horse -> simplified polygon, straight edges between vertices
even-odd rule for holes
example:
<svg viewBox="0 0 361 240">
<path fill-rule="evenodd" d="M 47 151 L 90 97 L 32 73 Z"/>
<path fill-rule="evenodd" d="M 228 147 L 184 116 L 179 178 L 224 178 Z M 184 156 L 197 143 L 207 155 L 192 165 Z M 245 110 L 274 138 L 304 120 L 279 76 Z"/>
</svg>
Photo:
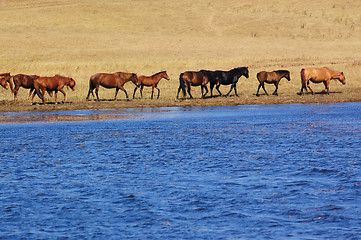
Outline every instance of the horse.
<svg viewBox="0 0 361 240">
<path fill-rule="evenodd" d="M 230 94 L 233 89 L 234 89 L 236 97 L 237 96 L 238 96 L 237 92 L 236 85 L 238 81 L 241 76 L 246 76 L 244 77 L 249 78 L 249 74 L 248 67 L 238 67 L 240 68 L 235 68 L 231 70 L 227 71 L 219 71 L 221 70 L 213 71 L 203 71 L 206 72 L 209 79 L 211 92 L 211 96 L 213 96 L 212 92 L 215 85 L 218 92 L 222 97 L 222 94 L 219 89 L 220 85 L 231 85 L 229 92 L 225 95 L 227 96 Z"/>
<path fill-rule="evenodd" d="M 62 92 L 64 96 L 63 98 L 63 102 L 65 102 L 66 97 L 66 93 L 64 92 L 63 87 L 66 86 L 70 87 L 74 92 L 75 88 L 75 80 L 72 78 L 59 75 L 56 75 L 52 77 L 40 77 L 34 80 L 34 87 L 36 91 L 36 93 L 40 98 L 43 102 L 43 104 L 46 104 L 44 97 L 45 90 L 46 91 L 55 91 L 55 104 L 57 104 L 57 95 L 58 91 Z M 35 95 L 35 91 L 32 98 L 32 104 Z"/>
<path fill-rule="evenodd" d="M 124 87 L 123 87 L 126 82 L 131 81 L 137 86 L 139 86 L 137 74 L 133 73 L 115 72 L 117 73 L 97 73 L 91 76 L 89 83 L 89 89 L 88 94 L 85 100 L 89 100 L 90 92 L 94 98 L 93 90 L 95 89 L 96 97 L 97 95 L 97 100 L 100 101 L 98 96 L 99 86 L 102 86 L 106 88 L 116 88 L 114 100 L 116 100 L 117 95 L 119 90 L 120 89 L 125 92 L 127 100 L 129 100 L 127 92 Z"/>
<path fill-rule="evenodd" d="M 140 88 L 141 99 L 143 96 L 142 94 L 144 86 L 150 87 L 151 85 L 152 89 L 151 99 L 153 99 L 154 88 L 156 88 L 158 90 L 158 94 L 157 99 L 159 99 L 160 93 L 160 91 L 158 87 L 157 86 L 160 80 L 163 78 L 167 80 L 170 80 L 169 76 L 167 75 L 166 71 L 162 71 L 151 76 L 143 76 L 143 75 L 138 77 Z M 133 100 L 134 99 L 136 91 L 139 87 L 137 85 L 134 90 L 133 96 Z"/>
<path fill-rule="evenodd" d="M 208 78 L 206 74 L 204 72 L 200 71 L 188 71 L 181 73 L 179 78 L 180 84 L 179 89 L 178 87 L 177 100 L 179 96 L 179 92 L 182 90 L 184 97 L 186 97 L 186 91 L 187 91 L 191 99 L 192 98 L 194 97 L 191 95 L 191 86 L 201 86 L 201 91 L 202 97 L 203 99 L 208 92 L 208 89 L 206 85 L 208 82 Z M 205 88 L 206 92 L 203 94 Z"/>
<path fill-rule="evenodd" d="M 282 78 L 286 78 L 289 82 L 291 80 L 290 77 L 290 72 L 287 70 L 279 70 L 271 72 L 262 71 L 258 73 L 257 74 L 257 78 L 259 82 L 258 90 L 257 91 L 256 96 L 259 96 L 259 91 L 261 87 L 262 87 L 266 94 L 267 96 L 268 94 L 266 90 L 265 91 L 264 83 L 272 84 L 273 83 L 274 84 L 276 88 L 272 95 L 278 95 L 278 91 L 277 93 L 279 83 Z"/>
<path fill-rule="evenodd" d="M 12 77 L 14 83 L 14 87 L 13 91 L 14 95 L 14 101 L 17 100 L 17 95 L 20 88 L 21 87 L 25 88 L 26 89 L 30 89 L 27 99 L 29 99 L 33 91 L 35 90 L 34 85 L 34 80 L 40 77 L 37 75 L 32 75 L 18 74 Z"/>
<path fill-rule="evenodd" d="M 329 88 L 330 80 L 333 79 L 338 80 L 344 85 L 346 84 L 346 80 L 343 72 L 332 70 L 326 67 L 322 67 L 324 68 L 310 68 L 302 69 L 300 73 L 302 86 L 299 95 L 303 95 L 303 89 L 307 90 L 308 92 L 307 87 L 309 88 L 312 94 L 314 93 L 310 87 L 309 81 L 313 82 L 314 83 L 319 83 L 323 82 L 325 86 L 325 90 L 323 92 L 325 92 L 329 95 Z"/>
<path fill-rule="evenodd" d="M 10 73 L 3 73 L 1 74 L 0 75 L 0 85 L 6 89 L 8 89 L 8 85 L 10 85 L 10 88 L 12 92 L 13 90 L 13 86 L 10 80 L 11 80 L 11 76 Z"/>
</svg>

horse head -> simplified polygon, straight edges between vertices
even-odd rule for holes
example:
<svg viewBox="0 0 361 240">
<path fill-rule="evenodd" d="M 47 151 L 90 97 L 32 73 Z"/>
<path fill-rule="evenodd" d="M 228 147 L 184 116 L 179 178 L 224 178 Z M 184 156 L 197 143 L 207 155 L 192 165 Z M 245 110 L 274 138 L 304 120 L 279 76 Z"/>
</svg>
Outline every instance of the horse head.
<svg viewBox="0 0 361 240">
<path fill-rule="evenodd" d="M 165 70 L 162 74 L 162 77 L 166 79 L 166 80 L 170 80 L 170 79 L 167 73 L 166 72 Z"/>
<path fill-rule="evenodd" d="M 248 67 L 243 67 L 241 68 L 242 70 L 242 74 L 247 78 L 249 78 L 249 72 Z"/>
<path fill-rule="evenodd" d="M 136 73 L 132 73 L 129 79 L 130 80 L 138 87 L 140 86 L 139 80 Z"/>
<path fill-rule="evenodd" d="M 8 89 L 8 83 L 6 79 L 7 78 L 1 77 L 0 80 L 0 85 L 6 89 Z"/>
<path fill-rule="evenodd" d="M 290 72 L 286 70 L 285 77 L 288 81 L 292 80 L 290 78 Z"/>
<path fill-rule="evenodd" d="M 72 78 L 71 77 L 67 85 L 69 87 L 74 91 L 75 90 L 75 86 L 76 84 L 74 79 Z"/>
<path fill-rule="evenodd" d="M 346 80 L 343 72 L 341 72 L 338 78 L 340 82 L 344 85 L 346 84 Z"/>
</svg>

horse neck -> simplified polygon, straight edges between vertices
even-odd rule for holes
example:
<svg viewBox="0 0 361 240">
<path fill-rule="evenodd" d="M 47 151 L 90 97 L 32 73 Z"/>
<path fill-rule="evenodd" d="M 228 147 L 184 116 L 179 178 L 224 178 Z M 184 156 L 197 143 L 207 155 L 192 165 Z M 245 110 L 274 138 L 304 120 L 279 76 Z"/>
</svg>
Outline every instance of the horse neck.
<svg viewBox="0 0 361 240">
<path fill-rule="evenodd" d="M 165 78 L 164 73 L 165 72 L 161 72 L 157 74 L 156 74 L 153 76 L 156 81 L 158 82 L 163 78 Z"/>
<path fill-rule="evenodd" d="M 340 79 L 341 75 L 342 75 L 341 72 L 333 70 L 330 69 L 331 74 L 331 78 L 334 79 Z"/>
</svg>

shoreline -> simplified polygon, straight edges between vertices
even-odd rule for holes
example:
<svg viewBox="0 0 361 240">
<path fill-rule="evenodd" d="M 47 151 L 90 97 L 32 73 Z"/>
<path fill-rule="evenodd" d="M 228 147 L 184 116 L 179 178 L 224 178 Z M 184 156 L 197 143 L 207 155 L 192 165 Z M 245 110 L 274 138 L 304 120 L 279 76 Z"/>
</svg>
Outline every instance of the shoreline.
<svg viewBox="0 0 361 240">
<path fill-rule="evenodd" d="M 77 114 L 55 114 L 56 112 L 63 111 L 87 110 L 92 111 L 112 109 L 119 110 L 123 109 L 150 108 L 148 109 L 171 107 L 196 107 L 219 106 L 252 105 L 266 105 L 289 104 L 311 104 L 332 103 L 355 102 L 361 102 L 361 94 L 357 94 L 359 89 L 355 89 L 353 93 L 348 92 L 347 94 L 339 92 L 333 92 L 328 95 L 319 93 L 314 95 L 309 94 L 290 96 L 291 95 L 270 96 L 262 95 L 258 97 L 254 96 L 245 96 L 245 95 L 226 97 L 218 97 L 202 99 L 198 98 L 192 99 L 159 99 L 155 100 L 147 99 L 132 99 L 128 101 L 126 99 L 93 101 L 86 101 L 70 102 L 55 104 L 51 102 L 45 105 L 38 103 L 32 105 L 25 102 L 4 101 L 0 103 L 0 124 L 13 123 L 50 122 L 90 121 L 99 120 L 124 119 L 132 118 L 132 115 L 122 115 L 107 113 L 101 113 Z"/>
</svg>

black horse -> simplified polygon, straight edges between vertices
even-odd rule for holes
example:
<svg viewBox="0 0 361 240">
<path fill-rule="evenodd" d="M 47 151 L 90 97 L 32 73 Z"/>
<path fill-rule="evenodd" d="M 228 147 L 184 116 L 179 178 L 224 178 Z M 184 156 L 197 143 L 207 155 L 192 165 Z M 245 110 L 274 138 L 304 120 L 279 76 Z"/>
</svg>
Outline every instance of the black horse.
<svg viewBox="0 0 361 240">
<path fill-rule="evenodd" d="M 215 85 L 219 94 L 222 95 L 222 94 L 219 89 L 220 85 L 231 85 L 229 92 L 225 95 L 228 96 L 234 88 L 236 97 L 237 95 L 238 97 L 236 85 L 238 81 L 241 76 L 246 76 L 244 77 L 249 78 L 249 74 L 248 67 L 238 67 L 240 68 L 235 68 L 229 71 L 219 71 L 221 70 L 214 71 L 202 70 L 206 75 L 210 84 L 211 96 L 213 96 L 213 89 Z"/>
</svg>

